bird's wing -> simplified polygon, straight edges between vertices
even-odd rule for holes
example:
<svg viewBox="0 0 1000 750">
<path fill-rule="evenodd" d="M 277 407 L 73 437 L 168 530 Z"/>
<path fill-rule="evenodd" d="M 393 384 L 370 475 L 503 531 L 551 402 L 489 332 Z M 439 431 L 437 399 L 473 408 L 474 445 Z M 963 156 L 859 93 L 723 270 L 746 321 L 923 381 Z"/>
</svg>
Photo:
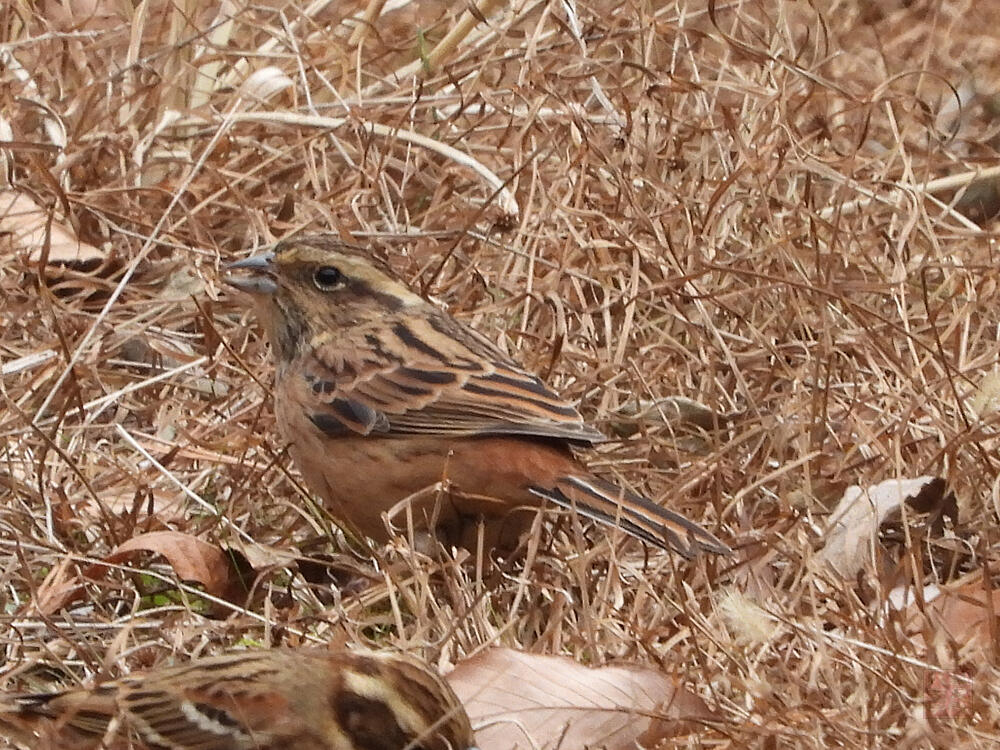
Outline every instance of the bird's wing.
<svg viewBox="0 0 1000 750">
<path fill-rule="evenodd" d="M 127 677 L 117 682 L 119 709 L 129 726 L 151 745 L 175 748 L 217 748 L 221 750 L 237 750 L 250 747 L 270 747 L 276 731 L 280 731 L 282 718 L 289 714 L 288 699 L 279 691 L 270 687 L 281 664 L 270 658 L 270 653 L 238 652 L 163 670 L 160 675 Z"/>
<path fill-rule="evenodd" d="M 354 345 L 346 346 L 342 337 L 334 341 L 320 335 L 313 341 L 301 370 L 285 376 L 300 379 L 291 383 L 296 398 L 306 407 L 314 424 L 328 434 L 360 434 L 461 436 L 518 435 L 556 438 L 590 444 L 603 440 L 602 434 L 585 424 L 575 408 L 556 394 L 537 377 L 519 367 L 488 340 L 444 315 L 398 321 L 377 331 L 361 329 L 353 333 Z"/>
</svg>

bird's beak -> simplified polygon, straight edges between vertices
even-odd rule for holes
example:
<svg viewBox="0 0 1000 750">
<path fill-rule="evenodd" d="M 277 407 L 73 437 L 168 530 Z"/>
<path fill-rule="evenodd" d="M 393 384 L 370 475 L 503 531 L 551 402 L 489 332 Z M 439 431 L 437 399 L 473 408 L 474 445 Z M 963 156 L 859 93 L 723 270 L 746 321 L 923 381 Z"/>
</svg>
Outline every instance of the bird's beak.
<svg viewBox="0 0 1000 750">
<path fill-rule="evenodd" d="M 259 254 L 225 265 L 227 275 L 223 281 L 247 293 L 258 295 L 273 295 L 277 290 L 277 284 L 274 278 L 273 252 Z M 250 276 L 232 276 L 232 271 L 250 271 Z"/>
</svg>

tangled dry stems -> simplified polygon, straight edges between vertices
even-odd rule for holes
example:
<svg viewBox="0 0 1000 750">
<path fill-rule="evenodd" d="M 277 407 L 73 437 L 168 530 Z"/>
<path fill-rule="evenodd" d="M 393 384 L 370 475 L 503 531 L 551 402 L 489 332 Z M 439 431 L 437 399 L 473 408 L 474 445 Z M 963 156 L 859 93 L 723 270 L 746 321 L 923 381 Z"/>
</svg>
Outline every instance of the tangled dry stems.
<svg viewBox="0 0 1000 750">
<path fill-rule="evenodd" d="M 209 652 L 234 643 L 343 642 L 416 651 L 444 666 L 494 642 L 598 663 L 624 658 L 667 665 L 720 711 L 720 723 L 676 742 L 716 747 L 992 746 L 997 738 L 996 652 L 973 652 L 926 629 L 920 643 L 884 605 L 890 588 L 904 582 L 919 591 L 995 562 L 997 287 L 989 195 L 974 201 L 966 174 L 996 164 L 995 41 L 978 35 L 997 13 L 965 1 L 900 3 L 837 2 L 820 13 L 799 4 L 610 2 L 506 4 L 441 58 L 428 56 L 463 8 L 424 2 L 386 13 L 365 35 L 343 20 L 364 9 L 336 5 L 307 18 L 303 3 L 246 7 L 227 22 L 208 7 L 187 17 L 172 3 L 150 4 L 144 17 L 102 16 L 74 26 L 53 8 L 34 16 L 6 5 L 3 109 L 13 130 L 7 151 L 15 186 L 109 256 L 101 268 L 48 267 L 13 251 L 0 269 L 5 364 L 42 351 L 51 358 L 3 375 L 1 539 L 7 664 L 56 664 L 63 679 L 144 666 L 170 655 Z M 707 524 L 737 548 L 735 559 L 685 563 L 562 521 L 541 533 L 523 564 L 419 559 L 403 544 L 374 552 L 345 538 L 299 485 L 272 426 L 267 350 L 248 316 L 219 288 L 219 263 L 295 231 L 333 229 L 382 245 L 414 283 L 548 378 L 602 430 L 619 438 L 593 457 L 594 466 Z M 830 510 L 845 486 L 924 474 L 945 476 L 959 500 L 960 518 L 944 540 L 906 536 L 880 570 L 844 582 L 813 563 Z M 105 559 L 124 539 L 159 528 L 182 531 L 247 554 L 256 570 L 246 606 L 206 601 L 157 557 L 110 566 Z M 84 568 L 91 573 L 84 596 L 56 615 L 33 608 L 44 580 Z M 395 128 L 455 147 L 501 178 L 519 212 L 502 209 L 496 187 L 441 153 L 392 136 Z M 705 431 L 649 407 L 678 394 L 708 405 L 718 428 Z M 275 94 L 245 84 L 246 75 L 269 65 L 289 78 Z M 274 111 L 342 119 L 334 130 L 269 121 Z M 931 685 L 950 674 L 964 697 L 943 713 Z M 36 687 L 53 675 L 8 668 L 8 686 Z M 926 184 L 959 174 L 951 188 Z"/>
</svg>

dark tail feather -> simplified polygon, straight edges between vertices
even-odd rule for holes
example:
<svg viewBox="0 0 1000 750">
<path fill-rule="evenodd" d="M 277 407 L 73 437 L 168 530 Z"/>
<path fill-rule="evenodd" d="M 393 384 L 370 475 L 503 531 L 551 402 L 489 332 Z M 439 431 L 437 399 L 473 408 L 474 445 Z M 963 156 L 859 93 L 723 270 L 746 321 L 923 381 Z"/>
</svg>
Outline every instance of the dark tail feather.
<svg viewBox="0 0 1000 750">
<path fill-rule="evenodd" d="M 560 478 L 554 488 L 530 487 L 532 493 L 598 522 L 617 528 L 640 540 L 666 550 L 673 550 L 688 559 L 703 551 L 719 554 L 731 554 L 732 550 L 707 530 L 678 514 L 658 506 L 645 497 L 593 476 L 566 476 Z"/>
</svg>

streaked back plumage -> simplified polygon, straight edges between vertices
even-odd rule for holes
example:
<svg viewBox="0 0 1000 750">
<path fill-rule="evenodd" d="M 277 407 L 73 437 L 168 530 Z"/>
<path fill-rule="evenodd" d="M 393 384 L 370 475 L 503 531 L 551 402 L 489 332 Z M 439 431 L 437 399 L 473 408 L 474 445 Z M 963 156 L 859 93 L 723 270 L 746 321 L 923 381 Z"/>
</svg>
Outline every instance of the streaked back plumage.
<svg viewBox="0 0 1000 750">
<path fill-rule="evenodd" d="M 315 416 L 330 429 L 333 424 L 362 435 L 376 431 L 389 437 L 427 434 L 454 436 L 519 435 L 561 439 L 591 444 L 603 440 L 603 435 L 586 425 L 576 410 L 534 375 L 520 367 L 489 340 L 409 290 L 381 260 L 363 248 L 328 237 L 310 237 L 279 244 L 273 257 L 278 290 L 267 304 L 272 340 L 301 342 L 278 372 L 279 380 L 305 372 L 306 403 L 313 403 Z M 336 267 L 346 278 L 342 287 L 326 293 L 311 281 L 318 267 Z"/>
<path fill-rule="evenodd" d="M 276 354 L 275 411 L 297 466 L 338 518 L 367 536 L 385 538 L 383 513 L 445 479 L 452 499 L 442 506 L 429 495 L 410 508 L 441 532 L 450 527 L 458 544 L 470 544 L 468 519 L 489 521 L 490 540 L 502 546 L 525 524 L 525 514 L 510 520 L 512 509 L 537 506 L 545 499 L 658 546 L 690 557 L 703 550 L 726 554 L 730 548 L 700 526 L 636 494 L 594 477 L 573 457 L 570 446 L 600 443 L 604 436 L 584 422 L 577 409 L 481 335 L 413 292 L 373 252 L 332 235 L 292 238 L 278 244 L 272 256 L 254 256 L 231 267 L 256 271 L 256 278 L 231 283 L 253 293 Z"/>
<path fill-rule="evenodd" d="M 60 692 L 0 697 L 0 733 L 24 745 L 45 750 L 76 750 L 140 748 L 166 748 L 173 750 L 466 750 L 474 743 L 466 711 L 441 677 L 410 657 L 395 655 L 277 649 L 233 653 L 126 677 L 91 688 L 79 688 Z"/>
</svg>

